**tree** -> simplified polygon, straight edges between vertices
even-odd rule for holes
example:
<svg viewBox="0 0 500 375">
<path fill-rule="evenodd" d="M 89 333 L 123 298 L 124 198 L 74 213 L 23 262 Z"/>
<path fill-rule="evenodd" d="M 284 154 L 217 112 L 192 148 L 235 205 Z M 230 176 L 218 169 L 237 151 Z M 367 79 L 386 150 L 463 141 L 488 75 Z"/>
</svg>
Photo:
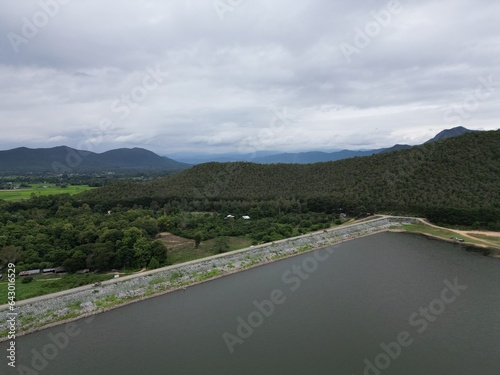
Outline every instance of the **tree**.
<svg viewBox="0 0 500 375">
<path fill-rule="evenodd" d="M 160 264 L 158 260 L 154 257 L 152 257 L 149 263 L 148 268 L 149 270 L 155 269 L 160 267 Z"/>
<path fill-rule="evenodd" d="M 141 237 L 136 242 L 133 247 L 134 251 L 134 260 L 136 267 L 140 267 L 138 268 L 144 267 L 147 265 L 151 258 L 151 251 L 150 246 L 147 240 L 146 239 Z"/>
<path fill-rule="evenodd" d="M 85 268 L 86 264 L 86 260 L 87 256 L 80 250 L 78 250 L 71 256 L 72 257 L 67 259 L 63 262 L 63 266 L 68 272 L 73 273 L 81 269 Z"/>
<path fill-rule="evenodd" d="M 170 216 L 165 215 L 158 218 L 157 223 L 158 227 L 160 231 L 166 231 L 170 229 L 171 224 L 172 220 Z"/>
<path fill-rule="evenodd" d="M 116 253 L 117 253 L 117 257 L 115 265 L 116 268 L 125 268 L 132 267 L 134 260 L 135 253 L 134 249 L 126 245 L 120 243 L 117 247 L 118 249 Z"/>
<path fill-rule="evenodd" d="M 165 264 L 165 263 L 167 259 L 167 249 L 163 242 L 159 240 L 154 240 L 150 245 L 150 250 L 152 257 L 156 258 L 160 264 L 161 265 Z"/>
<path fill-rule="evenodd" d="M 214 241 L 214 249 L 216 252 L 217 253 L 223 253 L 229 250 L 229 247 L 228 238 L 224 236 L 220 237 L 217 237 Z"/>
<path fill-rule="evenodd" d="M 7 246 L 4 246 L 0 252 L 0 261 L 1 261 L 5 264 L 12 263 L 16 263 L 21 257 L 21 247 L 18 247 L 11 245 Z"/>
<path fill-rule="evenodd" d="M 202 237 L 202 234 L 199 232 L 198 232 L 194 235 L 195 247 L 197 249 L 198 249 L 200 245 Z"/>
</svg>

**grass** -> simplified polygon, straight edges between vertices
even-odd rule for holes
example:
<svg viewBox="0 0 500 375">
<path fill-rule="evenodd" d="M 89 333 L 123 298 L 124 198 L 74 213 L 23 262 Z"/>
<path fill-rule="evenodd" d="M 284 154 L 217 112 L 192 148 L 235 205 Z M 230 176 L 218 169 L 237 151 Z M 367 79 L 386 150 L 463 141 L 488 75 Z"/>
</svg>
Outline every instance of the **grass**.
<svg viewBox="0 0 500 375">
<path fill-rule="evenodd" d="M 500 236 L 496 237 L 497 236 L 482 235 L 484 234 L 469 233 L 469 236 L 477 238 L 481 240 L 483 240 L 496 244 L 499 248 L 500 246 Z"/>
<path fill-rule="evenodd" d="M 35 184 L 28 188 L 19 189 L 11 190 L 0 190 L 0 200 L 13 201 L 17 201 L 25 199 L 29 199 L 33 193 L 38 196 L 43 196 L 61 194 L 77 194 L 93 188 L 86 185 L 68 185 L 66 188 L 58 187 L 52 184 L 44 185 Z M 45 188 L 42 186 L 48 186 Z"/>
<path fill-rule="evenodd" d="M 57 292 L 77 287 L 107 280 L 113 278 L 113 275 L 105 274 L 87 274 L 83 275 L 44 275 L 34 276 L 34 280 L 32 282 L 25 284 L 21 282 L 22 278 L 17 276 L 16 283 L 16 300 L 18 301 L 43 295 Z M 0 285 L 0 304 L 4 304 L 8 302 L 7 298 L 8 294 L 7 292 L 8 286 L 7 282 L 2 282 Z"/>
<path fill-rule="evenodd" d="M 474 238 L 480 235 L 474 235 L 474 237 L 461 235 L 453 231 L 445 229 L 433 227 L 422 223 L 415 223 L 417 224 L 405 225 L 402 227 L 407 231 L 413 233 L 422 233 L 427 234 L 448 240 L 453 237 L 463 238 L 465 241 L 465 243 L 471 243 L 481 245 L 485 245 L 491 247 L 491 245 L 484 242 L 479 238 Z M 488 241 L 495 237 L 490 237 L 484 236 Z"/>
<path fill-rule="evenodd" d="M 177 264 L 199 259 L 210 256 L 216 255 L 215 246 L 215 240 L 211 240 L 203 241 L 198 248 L 195 249 L 194 240 L 189 239 L 176 236 L 169 236 L 161 238 L 168 249 L 168 260 L 170 264 Z M 252 243 L 251 239 L 244 237 L 228 237 L 229 251 L 231 251 L 249 247 Z"/>
</svg>

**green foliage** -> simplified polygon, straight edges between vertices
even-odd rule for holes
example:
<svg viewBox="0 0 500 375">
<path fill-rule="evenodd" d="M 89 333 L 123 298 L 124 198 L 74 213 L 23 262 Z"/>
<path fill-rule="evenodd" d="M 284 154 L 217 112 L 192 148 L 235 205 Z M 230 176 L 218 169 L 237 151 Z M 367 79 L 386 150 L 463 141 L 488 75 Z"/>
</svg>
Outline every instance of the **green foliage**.
<svg viewBox="0 0 500 375">
<path fill-rule="evenodd" d="M 200 248 L 196 250 L 198 257 L 213 252 L 203 248 L 207 241 L 214 240 L 214 252 L 229 251 L 227 237 L 246 238 L 254 244 L 273 241 L 325 228 L 342 222 L 339 215 L 344 212 L 350 217 L 359 217 L 376 212 L 424 216 L 437 223 L 500 230 L 500 131 L 473 133 L 404 150 L 332 162 L 303 165 L 280 164 L 260 165 L 249 163 L 206 163 L 177 174 L 155 179 L 117 182 L 73 196 L 67 194 L 48 196 L 35 196 L 20 202 L 0 202 L 0 261 L 4 264 L 15 259 L 17 271 L 63 266 L 71 272 L 84 268 L 103 271 L 115 268 L 141 268 L 150 265 L 154 257 L 161 267 L 168 263 L 166 246 L 157 238 L 158 232 L 165 231 L 193 240 Z"/>
<path fill-rule="evenodd" d="M 32 195 L 37 196 L 45 196 L 63 193 L 68 194 L 78 194 L 92 188 L 87 185 L 73 185 L 69 186 L 65 184 L 58 186 L 50 185 L 45 187 L 38 185 L 28 185 L 20 189 L 0 191 L 0 199 L 8 201 L 18 201 L 24 199 L 29 199 Z"/>
<path fill-rule="evenodd" d="M 227 237 L 223 236 L 224 237 L 218 237 L 215 239 L 214 248 L 215 252 L 218 253 L 223 253 L 228 251 L 229 249 L 229 241 Z"/>
<path fill-rule="evenodd" d="M 99 207 L 92 210 L 88 204 L 75 201 L 71 196 L 34 197 L 28 201 L 11 203 L 0 202 L 0 265 L 15 261 L 17 270 L 45 268 L 64 266 L 69 273 L 86 268 L 103 271 L 125 267 L 134 268 L 145 267 L 154 256 L 161 265 L 166 264 L 167 250 L 161 241 L 151 241 L 151 237 L 156 237 L 158 229 L 156 219 L 149 210 L 138 207 L 134 209 L 126 209 L 114 206 L 111 214 Z"/>
<path fill-rule="evenodd" d="M 170 279 L 170 283 L 174 283 L 178 280 L 183 276 L 182 272 L 178 271 L 174 271 L 171 275 Z"/>
<path fill-rule="evenodd" d="M 22 254 L 22 249 L 20 246 L 16 247 L 17 246 L 8 245 L 10 246 L 4 246 L 0 252 L 0 264 L 2 264 L 6 265 L 10 263 L 16 263 L 20 258 Z"/>
<path fill-rule="evenodd" d="M 147 268 L 150 270 L 152 270 L 160 267 L 160 264 L 158 260 L 154 257 L 152 257 L 149 263 Z"/>
<path fill-rule="evenodd" d="M 254 218 L 277 216 L 282 214 L 319 212 L 338 215 L 342 211 L 352 216 L 376 212 L 430 216 L 437 222 L 479 226 L 494 229 L 500 227 L 500 131 L 471 133 L 407 149 L 369 156 L 308 165 L 292 164 L 261 165 L 249 163 L 206 163 L 174 175 L 132 186 L 114 185 L 83 193 L 82 198 L 92 202 L 111 202 L 123 204 L 149 204 L 153 199 L 160 204 L 168 204 L 173 211 L 204 211 L 248 215 Z M 189 222 L 184 221 L 183 227 L 178 223 L 173 224 L 184 231 L 188 229 Z M 208 236 L 212 238 L 223 233 Z"/>
<path fill-rule="evenodd" d="M 199 232 L 198 232 L 194 235 L 195 247 L 196 248 L 198 248 L 201 242 L 202 236 L 203 235 Z"/>
<path fill-rule="evenodd" d="M 27 276 L 23 278 L 21 282 L 21 283 L 26 284 L 27 284 L 33 281 L 35 279 L 31 276 Z"/>
</svg>

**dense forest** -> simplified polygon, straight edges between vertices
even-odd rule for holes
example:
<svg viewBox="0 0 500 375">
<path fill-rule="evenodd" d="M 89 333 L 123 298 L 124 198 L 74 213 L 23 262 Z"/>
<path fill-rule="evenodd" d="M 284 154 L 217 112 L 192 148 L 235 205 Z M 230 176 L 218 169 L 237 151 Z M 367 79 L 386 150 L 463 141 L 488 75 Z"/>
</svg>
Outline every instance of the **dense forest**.
<svg viewBox="0 0 500 375">
<path fill-rule="evenodd" d="M 229 216 L 215 212 L 192 212 L 182 211 L 180 206 L 165 205 L 161 208 L 155 200 L 147 207 L 138 206 L 126 207 L 119 205 L 107 211 L 98 203 L 92 208 L 87 204 L 78 202 L 71 195 L 35 196 L 26 201 L 11 203 L 0 201 L 0 267 L 10 262 L 16 262 L 18 271 L 62 266 L 71 273 L 86 268 L 96 270 L 155 268 L 169 264 L 166 246 L 156 237 L 160 232 L 166 231 L 192 239 L 195 244 L 210 239 L 219 239 L 220 251 L 228 250 L 223 239 L 234 236 L 248 237 L 255 243 L 268 242 L 328 227 L 340 220 L 339 215 L 301 211 L 300 205 L 284 206 L 277 210 L 274 204 L 262 205 L 250 221 L 235 215 Z"/>
<path fill-rule="evenodd" d="M 93 205 L 99 204 L 109 208 L 117 204 L 128 206 L 132 204 L 149 205 L 153 201 L 176 209 L 198 211 L 235 211 L 239 213 L 258 212 L 264 207 L 271 205 L 278 207 L 300 205 L 302 212 L 311 211 L 329 213 L 347 212 L 354 215 L 365 212 L 382 212 L 424 216 L 438 223 L 500 229 L 500 131 L 474 133 L 430 143 L 409 149 L 333 162 L 319 163 L 307 165 L 289 164 L 260 165 L 249 163 L 206 163 L 174 175 L 143 183 L 112 184 L 100 189 L 83 193 L 79 199 Z"/>
<path fill-rule="evenodd" d="M 399 151 L 338 161 L 306 165 L 292 164 L 261 165 L 249 163 L 206 163 L 173 175 L 147 181 L 120 181 L 73 196 L 67 194 L 47 197 L 35 196 L 20 202 L 0 202 L 0 266 L 14 260 L 19 270 L 62 266 L 71 272 L 84 268 L 103 271 L 115 268 L 153 268 L 168 264 L 167 249 L 157 237 L 159 232 L 166 231 L 191 239 L 197 244 L 208 239 L 222 239 L 232 236 L 244 236 L 254 243 L 268 242 L 328 227 L 341 222 L 341 216 L 363 216 L 374 213 L 402 214 L 424 216 L 437 223 L 500 230 L 500 131 L 468 134 Z"/>
</svg>

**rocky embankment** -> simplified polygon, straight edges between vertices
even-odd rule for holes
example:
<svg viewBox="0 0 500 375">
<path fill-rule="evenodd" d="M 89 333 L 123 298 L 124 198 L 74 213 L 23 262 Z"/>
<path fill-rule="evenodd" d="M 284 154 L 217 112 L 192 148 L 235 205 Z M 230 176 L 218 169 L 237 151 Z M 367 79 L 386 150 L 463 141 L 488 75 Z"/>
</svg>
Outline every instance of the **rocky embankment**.
<svg viewBox="0 0 500 375">
<path fill-rule="evenodd" d="M 47 326 L 105 311 L 112 308 L 201 282 L 311 250 L 322 248 L 349 240 L 380 232 L 408 223 L 414 222 L 414 218 L 394 217 L 379 218 L 297 237 L 256 246 L 195 261 L 167 267 L 123 280 L 111 280 L 97 287 L 90 286 L 61 296 L 49 296 L 19 302 L 16 307 L 17 317 L 17 335 L 38 330 Z M 7 333 L 8 308 L 5 304 L 0 312 L 0 335 L 4 340 Z"/>
</svg>

